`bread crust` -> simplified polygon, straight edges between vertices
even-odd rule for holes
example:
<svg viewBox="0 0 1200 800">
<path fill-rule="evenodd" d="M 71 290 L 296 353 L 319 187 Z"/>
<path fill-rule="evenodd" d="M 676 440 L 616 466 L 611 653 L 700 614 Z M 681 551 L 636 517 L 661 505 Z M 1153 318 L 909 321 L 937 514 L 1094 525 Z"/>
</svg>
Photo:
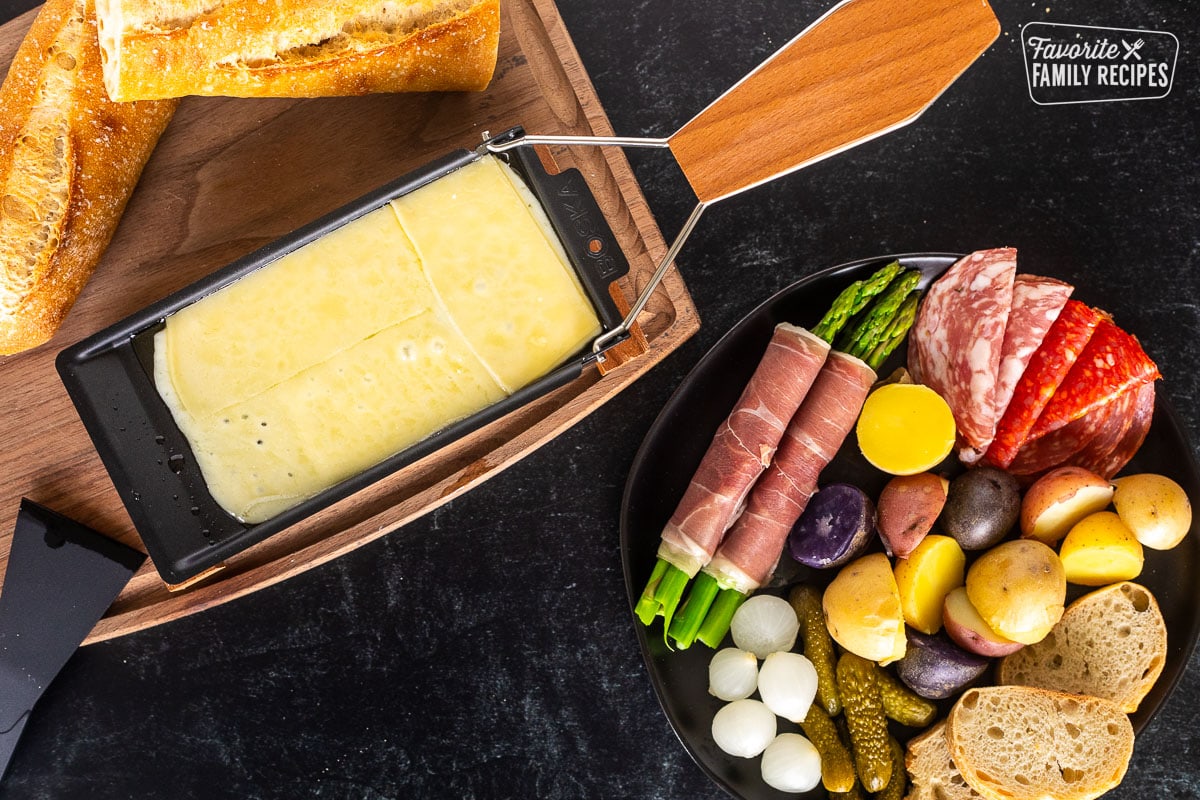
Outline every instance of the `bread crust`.
<svg viewBox="0 0 1200 800">
<path fill-rule="evenodd" d="M 303 97 L 413 91 L 470 91 L 486 89 L 496 66 L 500 24 L 500 0 L 396 0 L 381 6 L 379 0 L 340 0 L 331 4 L 302 0 L 227 0 L 205 10 L 178 4 L 178 19 L 162 20 L 162 9 L 138 0 L 99 0 L 98 5 L 107 90 L 117 100 L 155 99 L 193 95 Z M 391 20 L 380 14 L 382 7 L 390 10 Z"/>
<path fill-rule="evenodd" d="M 40 345 L 54 334 L 94 270 L 114 232 L 144 166 L 175 109 L 175 100 L 121 105 L 110 101 L 104 89 L 91 0 L 47 0 L 17 51 L 0 91 L 0 354 L 11 354 Z"/>
</svg>

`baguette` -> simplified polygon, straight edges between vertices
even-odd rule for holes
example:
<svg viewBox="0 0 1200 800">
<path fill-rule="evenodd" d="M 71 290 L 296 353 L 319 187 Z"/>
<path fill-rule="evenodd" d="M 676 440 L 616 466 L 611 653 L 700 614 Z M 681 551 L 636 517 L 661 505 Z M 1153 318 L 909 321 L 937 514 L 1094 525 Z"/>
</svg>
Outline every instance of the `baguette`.
<svg viewBox="0 0 1200 800">
<path fill-rule="evenodd" d="M 964 779 L 951 758 L 946 737 L 946 720 L 941 720 L 918 736 L 910 740 L 906 748 L 905 764 L 911 784 L 906 800 L 980 800 L 981 796 Z"/>
<path fill-rule="evenodd" d="M 483 90 L 489 83 L 497 61 L 500 20 L 500 0 L 145 0 L 97 0 L 100 46 L 103 53 L 105 84 L 111 98 L 118 100 L 154 99 L 195 95 L 305 97 L 366 94 L 376 92 Z"/>
<path fill-rule="evenodd" d="M 1120 784 L 1133 752 L 1134 733 L 1129 719 L 1116 705 L 1107 700 L 1023 686 L 994 686 L 966 690 L 947 717 L 946 737 L 952 761 L 970 786 L 988 800 L 1092 800 Z"/>
<path fill-rule="evenodd" d="M 998 670 L 998 683 L 1019 684 L 1099 697 L 1113 701 L 1127 713 L 1134 712 L 1162 672 L 1167 654 L 1167 629 L 1155 598 L 1147 589 L 1135 583 L 1122 582 L 1092 592 L 1079 598 L 1068 607 L 1059 622 L 1042 642 L 1027 646 L 1001 660 Z"/>
<path fill-rule="evenodd" d="M 42 344 L 54 334 L 90 276 L 114 232 L 143 167 L 174 111 L 174 101 L 128 104 L 111 103 L 105 93 L 90 0 L 47 0 L 17 51 L 0 91 L 0 354 L 10 354 Z"/>
</svg>

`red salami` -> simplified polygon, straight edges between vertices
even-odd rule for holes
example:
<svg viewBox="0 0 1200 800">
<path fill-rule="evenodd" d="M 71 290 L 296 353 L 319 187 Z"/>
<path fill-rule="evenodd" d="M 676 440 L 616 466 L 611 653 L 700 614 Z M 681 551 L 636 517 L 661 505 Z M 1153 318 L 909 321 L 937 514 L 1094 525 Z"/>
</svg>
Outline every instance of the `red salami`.
<svg viewBox="0 0 1200 800">
<path fill-rule="evenodd" d="M 1036 421 L 1029 435 L 1029 439 L 1036 439 L 1058 429 L 1108 403 L 1129 390 L 1160 377 L 1158 369 L 1134 337 L 1121 329 L 1109 319 L 1102 319 L 1083 351 Z"/>
<path fill-rule="evenodd" d="M 923 300 L 909 338 L 909 369 L 917 380 L 933 389 L 946 400 L 953 413 L 958 433 L 960 458 L 971 464 L 987 449 L 995 434 L 997 425 L 996 392 L 998 374 L 1013 297 L 1016 263 L 1016 249 L 1002 248 L 973 253 L 956 262 L 944 275 L 932 284 Z"/>
<path fill-rule="evenodd" d="M 1044 436 L 1026 441 L 1008 468 L 1015 475 L 1032 476 L 1061 465 L 1080 465 L 1087 457 L 1110 452 L 1125 435 L 1133 421 L 1137 405 L 1137 389 L 1131 389 Z"/>
<path fill-rule="evenodd" d="M 1130 461 L 1140 448 L 1150 428 L 1154 412 L 1156 391 L 1155 384 L 1152 380 L 1136 389 L 1136 401 L 1133 417 L 1130 425 L 1117 443 L 1106 452 L 1090 448 L 1080 453 L 1076 460 L 1077 464 L 1107 478 L 1113 477 Z"/>
<path fill-rule="evenodd" d="M 727 419 L 721 424 L 676 509 L 663 531 L 658 555 L 692 577 L 710 559 L 726 531 L 740 513 L 747 495 L 757 478 L 770 462 L 787 426 L 825 362 L 829 349 L 828 343 L 800 327 L 784 323 L 777 327 L 759 364 Z"/>
<path fill-rule="evenodd" d="M 1103 316 L 1100 312 L 1074 300 L 1068 300 L 1059 316 L 1046 335 L 1014 389 L 1013 396 L 997 426 L 995 437 L 988 450 L 985 459 L 988 463 L 1001 468 L 1008 468 L 1024 443 L 1039 417 L 1087 344 Z"/>
<path fill-rule="evenodd" d="M 1017 384 L 1032 358 L 1063 309 L 1074 289 L 1071 285 L 1046 277 L 1018 274 L 1015 279 L 1013 291 L 1013 304 L 1006 329 L 996 388 L 996 402 L 997 416 L 1002 417 L 1012 397 Z"/>
<path fill-rule="evenodd" d="M 777 563 L 789 533 L 817 487 L 817 478 L 839 449 L 854 424 L 876 376 L 873 370 L 857 358 L 836 351 L 831 353 L 795 417 L 789 425 L 772 464 L 755 485 L 743 514 L 738 518 L 705 570 L 717 578 L 722 587 L 735 589 L 743 593 L 750 593 L 770 577 Z"/>
</svg>

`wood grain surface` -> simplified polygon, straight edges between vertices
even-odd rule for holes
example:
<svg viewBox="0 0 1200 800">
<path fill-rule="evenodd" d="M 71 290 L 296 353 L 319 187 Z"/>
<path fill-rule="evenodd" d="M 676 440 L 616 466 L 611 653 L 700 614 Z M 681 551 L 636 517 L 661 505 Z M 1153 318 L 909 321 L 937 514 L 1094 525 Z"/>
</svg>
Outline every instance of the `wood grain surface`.
<svg viewBox="0 0 1200 800">
<path fill-rule="evenodd" d="M 699 199 L 710 203 L 841 151 L 914 120 L 998 37 L 1000 25 L 985 0 L 850 0 L 835 7 L 669 138 L 672 152 Z"/>
<path fill-rule="evenodd" d="M 0 562 L 6 563 L 20 497 L 27 496 L 133 546 L 142 545 L 55 371 L 54 358 L 61 349 L 383 183 L 456 148 L 474 147 L 484 134 L 520 124 L 531 132 L 612 135 L 607 120 L 552 0 L 504 0 L 498 71 L 489 89 L 481 93 L 371 96 L 312 100 L 185 98 L 147 167 L 109 249 L 62 329 L 47 346 L 0 361 Z M 180 592 L 169 592 L 149 562 L 138 572 L 87 641 L 118 636 L 212 607 L 320 564 L 391 531 L 498 473 L 604 403 L 686 340 L 700 323 L 682 280 L 672 271 L 638 321 L 648 349 L 602 376 L 592 368 L 578 380 L 231 559 L 219 573 Z M 631 273 L 618 287 L 628 300 L 643 286 L 666 247 L 621 151 L 577 148 L 543 153 L 560 166 L 581 169 L 631 263 Z M 0 28 L 0 66 L 6 67 L 32 19 L 33 11 Z"/>
</svg>

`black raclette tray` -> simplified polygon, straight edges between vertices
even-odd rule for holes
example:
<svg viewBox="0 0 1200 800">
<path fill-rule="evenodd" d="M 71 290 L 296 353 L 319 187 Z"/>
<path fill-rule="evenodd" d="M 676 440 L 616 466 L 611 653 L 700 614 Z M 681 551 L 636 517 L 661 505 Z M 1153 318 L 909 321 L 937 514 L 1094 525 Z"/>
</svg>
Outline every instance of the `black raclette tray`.
<svg viewBox="0 0 1200 800">
<path fill-rule="evenodd" d="M 211 496 L 187 442 L 158 393 L 153 380 L 153 339 L 167 316 L 349 222 L 484 156 L 487 143 L 506 141 L 523 133 L 517 127 L 488 140 L 479 149 L 455 151 L 387 184 L 237 260 L 185 288 L 60 352 L 56 361 L 57 370 L 159 574 L 167 584 L 182 584 L 247 548 L 579 377 L 587 364 L 595 359 L 590 344 L 549 374 L 478 413 L 450 425 L 355 476 L 337 484 L 262 523 L 246 524 L 222 509 Z M 524 180 L 545 211 L 606 332 L 618 327 L 623 316 L 610 295 L 609 284 L 628 273 L 629 264 L 578 169 L 549 174 L 532 148 L 521 147 L 500 155 Z"/>
</svg>

